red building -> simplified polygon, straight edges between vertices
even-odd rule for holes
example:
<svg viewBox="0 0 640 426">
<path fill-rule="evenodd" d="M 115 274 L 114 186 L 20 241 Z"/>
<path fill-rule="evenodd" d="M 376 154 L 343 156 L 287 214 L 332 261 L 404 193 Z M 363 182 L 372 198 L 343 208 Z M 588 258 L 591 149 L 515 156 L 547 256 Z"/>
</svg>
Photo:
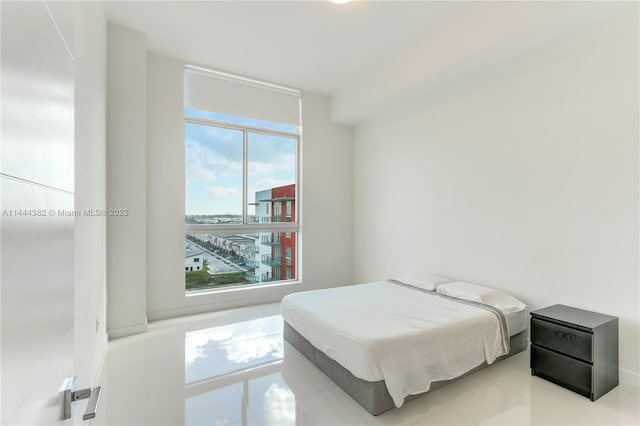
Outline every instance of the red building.
<svg viewBox="0 0 640 426">
<path fill-rule="evenodd" d="M 273 280 L 285 280 L 297 278 L 296 264 L 296 252 L 297 236 L 295 232 L 271 233 L 271 258 L 269 264 L 271 267 L 271 275 Z M 295 189 L 295 184 L 272 188 L 271 199 L 262 201 L 267 201 L 271 203 L 271 222 L 293 222 L 296 220 Z"/>
</svg>

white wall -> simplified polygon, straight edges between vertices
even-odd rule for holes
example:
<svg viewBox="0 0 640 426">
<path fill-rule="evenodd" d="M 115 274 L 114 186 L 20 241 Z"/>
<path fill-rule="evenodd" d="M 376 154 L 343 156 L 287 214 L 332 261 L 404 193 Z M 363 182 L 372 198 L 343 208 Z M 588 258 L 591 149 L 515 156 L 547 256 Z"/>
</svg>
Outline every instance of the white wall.
<svg viewBox="0 0 640 426">
<path fill-rule="evenodd" d="M 279 300 L 290 292 L 351 282 L 351 231 L 352 211 L 351 196 L 352 178 L 351 169 L 352 149 L 350 128 L 329 123 L 329 98 L 305 92 L 303 96 L 303 135 L 302 216 L 302 284 L 276 285 L 185 297 L 184 281 L 184 132 L 183 93 L 183 61 L 149 52 L 147 66 L 147 130 L 148 134 L 147 157 L 147 228 L 148 232 L 147 247 L 147 307 L 149 320 Z"/>
<path fill-rule="evenodd" d="M 303 100 L 303 180 L 302 187 L 303 229 L 301 233 L 303 240 L 301 253 L 304 278 L 304 289 L 324 288 L 352 283 L 353 204 L 353 132 L 351 127 L 341 126 L 330 123 L 330 98 L 304 91 Z"/>
<path fill-rule="evenodd" d="M 107 206 L 111 209 L 127 209 L 128 216 L 108 216 L 107 221 L 107 289 L 108 297 L 107 310 L 108 332 L 112 338 L 146 331 L 146 248 L 147 244 L 146 155 L 146 40 L 144 34 L 108 24 L 107 44 Z"/>
<path fill-rule="evenodd" d="M 524 57 L 513 73 L 462 93 L 451 87 L 452 97 L 440 92 L 438 105 L 428 98 L 419 99 L 407 115 L 383 114 L 356 128 L 354 148 L 354 277 L 356 282 L 375 280 L 396 274 L 429 270 L 463 280 L 495 286 L 525 301 L 531 309 L 560 303 L 620 316 L 620 380 L 638 385 L 640 333 L 638 221 L 639 47 L 636 3 L 631 12 Z"/>
<path fill-rule="evenodd" d="M 96 2 L 63 3 L 75 8 L 74 24 L 75 90 L 75 210 L 80 211 L 87 209 L 102 209 L 106 207 L 106 20 L 102 3 Z M 106 346 L 106 216 L 80 216 L 75 218 L 74 240 L 75 248 L 74 265 L 75 327 L 75 374 L 78 378 L 77 387 L 81 389 L 98 384 Z"/>
<path fill-rule="evenodd" d="M 147 123 L 148 135 L 147 156 L 148 204 L 147 221 L 149 229 L 147 247 L 148 253 L 147 276 L 147 299 L 150 318 L 157 312 L 172 309 L 174 305 L 183 306 L 185 302 L 184 289 L 180 292 L 180 280 L 184 281 L 184 188 L 185 184 L 184 161 L 184 86 L 183 82 L 184 62 L 164 56 L 147 53 L 147 106 L 148 110 Z"/>
</svg>

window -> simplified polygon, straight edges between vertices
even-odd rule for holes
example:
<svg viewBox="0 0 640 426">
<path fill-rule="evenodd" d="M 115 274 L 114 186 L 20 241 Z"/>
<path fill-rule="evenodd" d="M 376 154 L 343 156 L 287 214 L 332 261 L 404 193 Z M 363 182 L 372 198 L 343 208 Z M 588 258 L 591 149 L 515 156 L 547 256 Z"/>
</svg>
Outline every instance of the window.
<svg viewBox="0 0 640 426">
<path fill-rule="evenodd" d="M 199 271 L 187 270 L 185 280 L 186 291 L 213 289 L 297 279 L 296 251 L 299 227 L 296 200 L 299 194 L 298 175 L 300 144 L 300 92 L 289 89 L 273 87 L 191 67 L 185 69 L 185 217 L 186 223 L 185 258 L 201 253 L 204 265 Z M 285 232 L 287 237 L 286 248 L 282 242 Z M 295 104 L 296 115 L 294 119 L 291 113 Z M 244 111 L 241 101 L 248 102 Z M 225 103 L 225 97 L 232 100 Z"/>
<path fill-rule="evenodd" d="M 274 206 L 274 213 L 273 218 L 272 220 L 276 222 L 282 221 L 281 207 L 281 203 L 277 201 L 275 201 Z"/>
<path fill-rule="evenodd" d="M 291 265 L 291 264 L 292 258 L 291 260 L 292 251 L 291 247 L 285 247 L 285 264 L 287 265 Z"/>
</svg>

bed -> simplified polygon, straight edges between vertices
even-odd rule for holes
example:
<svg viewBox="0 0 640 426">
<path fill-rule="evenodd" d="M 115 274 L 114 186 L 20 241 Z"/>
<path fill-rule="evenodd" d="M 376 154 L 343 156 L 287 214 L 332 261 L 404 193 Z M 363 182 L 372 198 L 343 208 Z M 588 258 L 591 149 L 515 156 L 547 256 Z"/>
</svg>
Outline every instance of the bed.
<svg viewBox="0 0 640 426">
<path fill-rule="evenodd" d="M 284 322 L 284 339 L 306 357 L 370 413 L 376 415 L 402 405 L 409 400 L 450 383 L 489 365 L 522 351 L 526 348 L 527 320 L 526 306 L 516 299 L 492 289 L 467 283 L 455 282 L 439 277 L 422 280 L 396 279 L 292 294 L 285 297 L 281 305 Z"/>
</svg>

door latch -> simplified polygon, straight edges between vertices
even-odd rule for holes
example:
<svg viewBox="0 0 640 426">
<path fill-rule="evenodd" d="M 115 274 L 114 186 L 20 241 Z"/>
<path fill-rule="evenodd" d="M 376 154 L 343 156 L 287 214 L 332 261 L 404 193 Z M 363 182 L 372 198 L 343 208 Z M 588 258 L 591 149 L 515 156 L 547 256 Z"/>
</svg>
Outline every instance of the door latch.
<svg viewBox="0 0 640 426">
<path fill-rule="evenodd" d="M 70 386 L 64 390 L 63 397 L 63 420 L 71 418 L 76 401 L 86 399 L 88 399 L 87 407 L 83 416 L 83 420 L 87 420 L 95 418 L 98 405 L 100 400 L 101 390 L 101 386 L 79 390 L 75 390 L 76 377 L 69 381 L 71 382 Z"/>
</svg>

